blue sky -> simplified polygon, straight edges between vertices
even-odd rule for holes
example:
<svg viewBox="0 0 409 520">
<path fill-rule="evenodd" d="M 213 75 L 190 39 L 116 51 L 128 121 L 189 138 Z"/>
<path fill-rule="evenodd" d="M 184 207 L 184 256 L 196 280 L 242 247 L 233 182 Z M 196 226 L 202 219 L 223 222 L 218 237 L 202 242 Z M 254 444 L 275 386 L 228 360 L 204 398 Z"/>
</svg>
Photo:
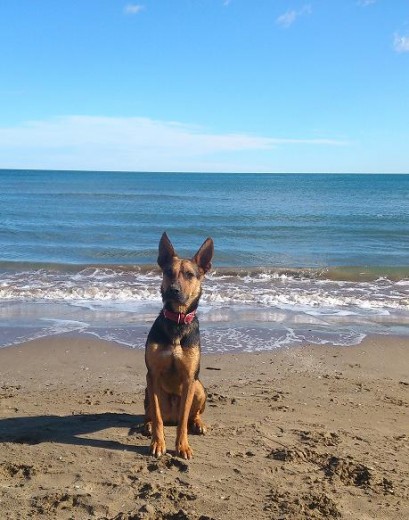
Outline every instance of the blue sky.
<svg viewBox="0 0 409 520">
<path fill-rule="evenodd" d="M 53 0 L 2 0 L 0 8 L 0 168 L 17 168 L 155 171 L 366 172 L 409 172 L 409 0 L 158 0 L 154 1 L 88 0 L 61 2 Z"/>
</svg>

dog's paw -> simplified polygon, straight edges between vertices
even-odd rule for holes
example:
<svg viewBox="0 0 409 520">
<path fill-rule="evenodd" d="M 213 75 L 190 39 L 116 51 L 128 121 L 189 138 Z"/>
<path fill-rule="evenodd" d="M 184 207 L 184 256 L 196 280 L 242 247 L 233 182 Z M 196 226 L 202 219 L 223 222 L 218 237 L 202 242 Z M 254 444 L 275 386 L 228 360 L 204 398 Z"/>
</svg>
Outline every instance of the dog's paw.
<svg viewBox="0 0 409 520">
<path fill-rule="evenodd" d="M 153 431 L 152 422 L 150 421 L 148 421 L 144 423 L 143 428 L 143 433 L 147 436 L 151 436 Z"/>
<path fill-rule="evenodd" d="M 154 439 L 151 441 L 150 450 L 150 454 L 158 458 L 165 454 L 166 452 L 166 448 L 165 441 L 161 439 Z"/>
<path fill-rule="evenodd" d="M 201 419 L 197 418 L 191 422 L 189 426 L 189 429 L 192 434 L 200 435 L 204 435 L 207 431 L 207 427 L 206 426 Z"/>
<path fill-rule="evenodd" d="M 189 460 L 193 457 L 193 452 L 188 443 L 189 442 L 178 442 L 176 446 L 176 451 L 178 456 L 182 458 L 182 459 Z"/>
</svg>

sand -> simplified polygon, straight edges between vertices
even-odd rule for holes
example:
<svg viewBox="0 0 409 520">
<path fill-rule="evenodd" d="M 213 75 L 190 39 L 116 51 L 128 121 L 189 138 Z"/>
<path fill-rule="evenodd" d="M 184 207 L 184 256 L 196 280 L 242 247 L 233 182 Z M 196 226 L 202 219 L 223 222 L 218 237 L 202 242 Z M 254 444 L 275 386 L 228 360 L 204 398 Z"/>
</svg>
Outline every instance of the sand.
<svg viewBox="0 0 409 520">
<path fill-rule="evenodd" d="M 149 440 L 141 433 L 145 379 L 143 352 L 80 336 L 64 336 L 44 339 L 0 350 L 0 519 L 102 519 L 106 520 L 167 519 L 209 520 L 214 519 L 405 519 L 409 518 L 409 339 L 389 337 L 370 337 L 357 347 L 316 347 L 288 348 L 260 354 L 231 354 L 202 356 L 201 378 L 210 393 L 204 418 L 210 427 L 207 436 L 190 436 L 195 458 L 188 462 L 174 456 L 175 427 L 166 427 L 168 453 L 159 460 L 148 455 Z"/>
</svg>

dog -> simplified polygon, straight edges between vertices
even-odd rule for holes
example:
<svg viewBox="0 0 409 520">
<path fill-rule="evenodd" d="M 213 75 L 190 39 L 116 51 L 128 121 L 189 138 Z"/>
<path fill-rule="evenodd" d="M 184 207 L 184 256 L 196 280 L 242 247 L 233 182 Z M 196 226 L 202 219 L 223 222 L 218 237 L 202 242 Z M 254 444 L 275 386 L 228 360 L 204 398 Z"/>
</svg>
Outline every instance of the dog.
<svg viewBox="0 0 409 520">
<path fill-rule="evenodd" d="M 177 425 L 176 444 L 176 454 L 184 459 L 191 459 L 193 453 L 188 441 L 188 429 L 194 434 L 205 434 L 206 427 L 201 418 L 206 402 L 206 391 L 198 378 L 200 367 L 200 341 L 199 324 L 196 314 L 202 291 L 202 280 L 211 267 L 211 262 L 214 252 L 214 246 L 212 238 L 207 238 L 192 259 L 180 259 L 167 235 L 163 233 L 159 245 L 158 262 L 163 274 L 161 289 L 163 308 L 153 325 L 148 335 L 145 350 L 145 361 L 147 369 L 147 385 L 145 395 L 145 432 L 151 436 L 150 454 L 159 458 L 166 453 L 164 430 L 164 424 Z"/>
</svg>

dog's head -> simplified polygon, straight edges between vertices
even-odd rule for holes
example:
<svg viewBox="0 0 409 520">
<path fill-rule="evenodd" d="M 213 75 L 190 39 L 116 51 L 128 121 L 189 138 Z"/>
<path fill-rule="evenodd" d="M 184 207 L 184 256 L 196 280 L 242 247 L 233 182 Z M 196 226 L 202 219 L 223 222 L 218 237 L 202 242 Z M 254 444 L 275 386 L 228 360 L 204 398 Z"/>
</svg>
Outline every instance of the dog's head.
<svg viewBox="0 0 409 520">
<path fill-rule="evenodd" d="M 163 273 L 163 278 L 161 288 L 161 292 L 164 303 L 169 305 L 171 309 L 177 312 L 184 312 L 189 311 L 196 307 L 201 295 L 201 284 L 205 274 L 211 267 L 211 262 L 214 250 L 213 239 L 207 238 L 192 259 L 182 259 L 178 257 L 166 233 L 163 233 L 159 245 L 158 263 Z"/>
</svg>

